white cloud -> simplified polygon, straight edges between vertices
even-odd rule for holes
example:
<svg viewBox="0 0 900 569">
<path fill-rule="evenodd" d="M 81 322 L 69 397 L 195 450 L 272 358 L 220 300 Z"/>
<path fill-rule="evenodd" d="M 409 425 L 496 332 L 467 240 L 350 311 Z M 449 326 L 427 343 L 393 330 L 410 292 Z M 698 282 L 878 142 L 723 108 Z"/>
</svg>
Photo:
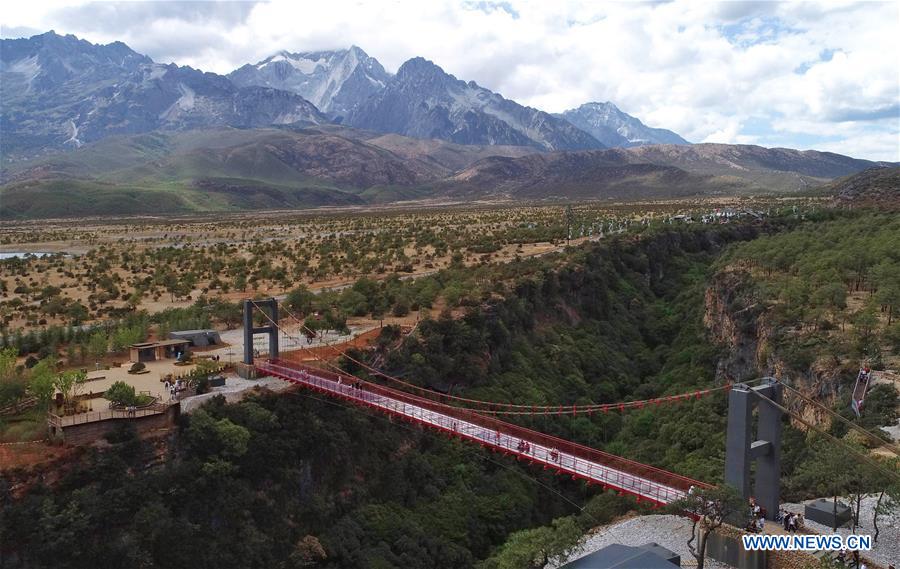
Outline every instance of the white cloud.
<svg viewBox="0 0 900 569">
<path fill-rule="evenodd" d="M 162 62 L 173 61 L 221 74 L 282 49 L 299 51 L 359 45 L 393 72 L 409 57 L 424 55 L 461 79 L 471 80 L 522 103 L 556 112 L 593 100 L 609 100 L 653 126 L 669 128 L 694 141 L 740 142 L 837 148 L 855 156 L 900 160 L 900 22 L 900 2 L 828 3 L 722 2 L 614 3 L 511 0 L 499 9 L 496 2 L 399 0 L 392 2 L 333 0 L 326 2 L 276 0 L 269 3 L 79 3 L 45 2 L 16 3 L 4 7 L 2 28 L 54 29 L 98 42 L 120 40 Z"/>
</svg>

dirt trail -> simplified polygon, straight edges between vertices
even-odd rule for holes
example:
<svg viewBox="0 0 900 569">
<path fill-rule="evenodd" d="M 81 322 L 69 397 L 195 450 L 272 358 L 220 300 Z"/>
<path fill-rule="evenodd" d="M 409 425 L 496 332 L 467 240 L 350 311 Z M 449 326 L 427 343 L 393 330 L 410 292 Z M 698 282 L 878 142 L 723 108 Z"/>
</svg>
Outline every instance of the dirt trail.
<svg viewBox="0 0 900 569">
<path fill-rule="evenodd" d="M 30 442 L 28 443 L 0 443 L 0 471 L 31 467 L 62 458 L 71 452 L 70 448 L 49 445 L 44 442 Z"/>
</svg>

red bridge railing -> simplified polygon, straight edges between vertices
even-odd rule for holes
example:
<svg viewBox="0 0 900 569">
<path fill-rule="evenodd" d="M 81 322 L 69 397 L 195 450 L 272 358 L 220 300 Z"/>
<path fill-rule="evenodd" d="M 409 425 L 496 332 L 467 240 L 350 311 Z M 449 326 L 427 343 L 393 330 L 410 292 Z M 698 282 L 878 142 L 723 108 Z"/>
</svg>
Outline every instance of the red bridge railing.
<svg viewBox="0 0 900 569">
<path fill-rule="evenodd" d="M 570 476 L 617 490 L 657 504 L 667 504 L 684 496 L 691 487 L 709 487 L 709 485 L 686 477 L 513 424 L 466 409 L 451 406 L 370 382 L 290 361 L 274 360 L 256 363 L 259 371 L 315 390 L 359 404 L 365 405 L 404 419 L 438 429 L 452 436 L 457 436 L 503 452 Z"/>
</svg>

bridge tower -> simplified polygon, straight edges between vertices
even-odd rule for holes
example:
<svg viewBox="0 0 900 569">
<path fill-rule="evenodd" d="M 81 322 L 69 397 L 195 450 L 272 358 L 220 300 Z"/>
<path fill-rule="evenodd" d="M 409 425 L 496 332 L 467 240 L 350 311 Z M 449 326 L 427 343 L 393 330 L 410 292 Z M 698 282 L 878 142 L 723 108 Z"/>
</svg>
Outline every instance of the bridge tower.
<svg viewBox="0 0 900 569">
<path fill-rule="evenodd" d="M 780 504 L 780 495 L 782 411 L 768 401 L 781 405 L 783 397 L 783 387 L 777 379 L 766 377 L 763 384 L 753 387 L 743 384 L 735 384 L 730 390 L 726 446 L 725 482 L 733 486 L 748 500 L 752 495 L 758 504 L 765 508 L 769 519 L 775 520 Z M 753 409 L 758 408 L 756 437 L 753 436 Z M 751 495 L 751 465 L 755 462 L 755 484 Z"/>
<path fill-rule="evenodd" d="M 255 334 L 269 334 L 269 358 L 275 359 L 279 357 L 279 351 L 278 330 L 274 323 L 278 323 L 278 304 L 274 297 L 267 300 L 245 300 L 243 304 L 244 352 L 243 363 L 249 366 L 253 364 L 254 356 L 253 338 Z M 268 309 L 268 314 L 271 322 L 263 326 L 253 327 L 253 312 L 254 306 L 264 309 Z"/>
</svg>

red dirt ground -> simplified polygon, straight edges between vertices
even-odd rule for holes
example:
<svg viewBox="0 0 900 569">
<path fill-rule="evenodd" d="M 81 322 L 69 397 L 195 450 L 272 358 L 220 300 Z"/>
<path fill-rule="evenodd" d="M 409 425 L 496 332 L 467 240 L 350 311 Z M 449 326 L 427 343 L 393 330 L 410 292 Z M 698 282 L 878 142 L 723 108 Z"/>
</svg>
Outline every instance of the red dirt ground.
<svg viewBox="0 0 900 569">
<path fill-rule="evenodd" d="M 331 360 L 339 357 L 342 351 L 352 347 L 361 348 L 365 348 L 372 344 L 378 337 L 381 332 L 381 328 L 375 328 L 359 335 L 351 340 L 328 346 L 322 346 L 282 352 L 282 358 L 288 360 L 300 362 L 306 362 L 320 360 Z M 407 326 L 401 326 L 403 336 L 410 332 L 413 327 Z"/>
</svg>

